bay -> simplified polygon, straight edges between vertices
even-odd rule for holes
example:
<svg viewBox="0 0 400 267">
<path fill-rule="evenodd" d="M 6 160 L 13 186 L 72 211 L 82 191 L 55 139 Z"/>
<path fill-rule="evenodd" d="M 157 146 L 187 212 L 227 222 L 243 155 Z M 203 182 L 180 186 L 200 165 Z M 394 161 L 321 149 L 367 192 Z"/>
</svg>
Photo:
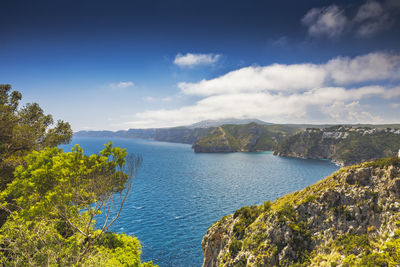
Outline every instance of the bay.
<svg viewBox="0 0 400 267">
<path fill-rule="evenodd" d="M 151 260 L 162 267 L 167 266 L 201 266 L 203 258 L 201 247 L 201 240 L 210 225 L 241 207 L 262 203 L 267 200 L 273 200 L 288 193 L 302 189 L 329 175 L 338 169 L 336 165 L 328 161 L 299 159 L 274 156 L 272 152 L 250 153 L 195 154 L 190 145 L 134 139 L 100 138 L 73 138 L 71 144 L 61 146 L 66 151 L 70 151 L 73 145 L 78 144 L 83 148 L 86 154 L 97 153 L 104 148 L 104 144 L 111 141 L 117 146 L 126 148 L 129 153 L 134 153 L 143 157 L 143 164 L 138 176 L 133 183 L 133 188 L 123 209 L 121 217 L 112 227 L 112 231 L 137 236 L 143 247 L 142 260 L 147 261 Z"/>
</svg>

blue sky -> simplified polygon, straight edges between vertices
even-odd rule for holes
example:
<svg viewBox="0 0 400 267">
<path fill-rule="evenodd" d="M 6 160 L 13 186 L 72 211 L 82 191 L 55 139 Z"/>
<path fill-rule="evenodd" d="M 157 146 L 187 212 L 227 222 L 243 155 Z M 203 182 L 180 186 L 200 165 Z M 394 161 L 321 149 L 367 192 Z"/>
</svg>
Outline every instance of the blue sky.
<svg viewBox="0 0 400 267">
<path fill-rule="evenodd" d="M 56 119 L 70 121 L 74 130 L 146 128 L 185 125 L 205 119 L 242 118 L 256 118 L 277 123 L 400 123 L 400 0 L 372 1 L 155 1 L 42 1 L 2 0 L 0 4 L 1 15 L 0 20 L 0 83 L 8 83 L 23 93 L 23 102 L 37 102 Z"/>
</svg>

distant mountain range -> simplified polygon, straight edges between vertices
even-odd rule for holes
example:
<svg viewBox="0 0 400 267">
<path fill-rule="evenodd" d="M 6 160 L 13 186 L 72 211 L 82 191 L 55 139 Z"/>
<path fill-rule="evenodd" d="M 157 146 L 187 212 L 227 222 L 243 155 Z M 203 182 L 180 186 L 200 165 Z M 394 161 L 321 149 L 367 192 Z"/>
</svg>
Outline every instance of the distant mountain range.
<svg viewBox="0 0 400 267">
<path fill-rule="evenodd" d="M 79 131 L 74 134 L 75 137 L 101 137 L 110 138 L 114 137 L 121 138 L 136 138 L 160 141 L 193 144 L 206 135 L 214 128 L 224 125 L 245 125 L 251 123 L 255 123 L 259 125 L 273 125 L 272 123 L 268 123 L 257 119 L 235 119 L 214 120 L 207 120 L 192 124 L 193 125 L 175 127 L 161 128 L 138 129 L 134 129 L 115 131 Z"/>
</svg>

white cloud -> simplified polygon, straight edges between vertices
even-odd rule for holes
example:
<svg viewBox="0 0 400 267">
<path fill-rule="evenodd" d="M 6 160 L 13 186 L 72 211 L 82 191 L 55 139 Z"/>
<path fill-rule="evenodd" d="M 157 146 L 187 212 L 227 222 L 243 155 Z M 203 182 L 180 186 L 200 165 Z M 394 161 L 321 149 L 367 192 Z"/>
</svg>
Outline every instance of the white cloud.
<svg viewBox="0 0 400 267">
<path fill-rule="evenodd" d="M 178 83 L 183 95 L 197 95 L 201 99 L 192 104 L 174 109 L 150 110 L 135 114 L 135 120 L 126 124 L 132 127 L 162 127 L 184 125 L 207 119 L 244 118 L 257 118 L 272 122 L 281 123 L 375 123 L 384 121 L 370 109 L 365 100 L 372 101 L 379 98 L 381 103 L 388 103 L 378 107 L 391 109 L 390 104 L 397 100 L 400 101 L 400 55 L 379 52 L 353 58 L 343 57 L 333 59 L 324 64 L 298 64 L 286 65 L 276 64 L 265 66 L 254 66 L 242 68 L 213 79 L 200 81 L 196 83 Z M 392 117 L 394 121 L 399 119 Z"/>
<path fill-rule="evenodd" d="M 335 102 L 332 104 L 327 106 L 323 111 L 323 112 L 331 117 L 334 122 L 358 123 L 360 122 L 377 123 L 381 122 L 383 120 L 379 116 L 375 116 L 371 114 L 367 111 L 365 111 L 358 101 L 354 101 L 349 103 L 341 102 Z"/>
<path fill-rule="evenodd" d="M 137 120 L 143 122 L 152 121 L 151 125 L 159 127 L 186 125 L 198 121 L 208 119 L 245 118 L 259 118 L 268 121 L 284 123 L 309 122 L 330 123 L 342 123 L 375 122 L 379 121 L 379 117 L 370 114 L 358 101 L 367 97 L 378 97 L 384 94 L 385 88 L 381 87 L 373 88 L 365 87 L 348 90 L 341 88 L 328 87 L 304 92 L 273 94 L 269 92 L 226 94 L 209 96 L 197 102 L 193 105 L 171 110 L 159 110 L 147 111 L 136 114 Z M 317 113 L 320 118 L 317 120 L 312 117 Z M 139 125 L 144 126 L 141 122 Z"/>
<path fill-rule="evenodd" d="M 257 92 L 265 90 L 283 91 L 298 90 L 322 86 L 325 76 L 325 70 L 318 65 L 308 64 L 283 65 L 278 64 L 263 67 L 257 66 L 252 66 L 239 69 L 228 73 L 215 79 L 205 80 L 195 83 L 190 83 L 184 82 L 177 84 L 184 94 L 193 95 L 209 95 L 227 93 L 250 92 Z"/>
<path fill-rule="evenodd" d="M 324 35 L 332 38 L 340 36 L 344 31 L 348 23 L 348 18 L 344 15 L 344 11 L 335 5 L 332 5 L 327 7 L 321 8 L 314 8 L 309 11 L 302 19 L 302 23 L 308 27 L 308 31 L 309 35 L 314 36 L 322 36 Z"/>
<path fill-rule="evenodd" d="M 340 57 L 329 61 L 325 66 L 325 68 L 335 83 L 340 84 L 345 84 L 357 82 L 361 82 L 376 81 L 390 79 L 400 79 L 400 55 L 390 53 L 376 52 L 356 57 L 352 59 L 348 57 Z"/>
<path fill-rule="evenodd" d="M 375 81 L 380 81 L 388 79 L 400 80 L 400 55 L 378 52 L 352 58 L 344 57 L 335 58 L 324 64 L 312 64 L 308 63 L 287 65 L 275 64 L 267 66 L 252 66 L 239 69 L 213 79 L 200 81 L 195 83 L 182 82 L 177 85 L 184 94 L 206 96 L 210 95 L 249 92 L 274 91 L 295 91 L 308 90 L 330 85 L 337 85 L 366 82 Z"/>
<path fill-rule="evenodd" d="M 345 9 L 335 5 L 319 8 L 313 8 L 307 12 L 305 16 L 301 20 L 304 25 L 308 27 L 308 31 L 309 35 L 314 37 L 325 36 L 332 38 L 338 37 L 347 32 L 351 32 L 360 37 L 369 37 L 389 28 L 393 25 L 396 18 L 395 12 L 400 8 L 399 1 L 396 2 L 388 0 L 384 4 L 374 0 L 368 0 L 357 8 L 355 15 L 352 18 L 345 15 Z"/>
<path fill-rule="evenodd" d="M 123 88 L 134 87 L 134 83 L 130 81 L 122 82 L 122 81 L 118 83 L 111 83 L 110 86 L 112 88 Z"/>
<path fill-rule="evenodd" d="M 189 67 L 189 68 L 200 65 L 210 65 L 215 63 L 220 59 L 221 55 L 217 54 L 196 54 L 188 53 L 184 55 L 180 54 L 177 54 L 173 63 L 181 67 Z"/>
</svg>

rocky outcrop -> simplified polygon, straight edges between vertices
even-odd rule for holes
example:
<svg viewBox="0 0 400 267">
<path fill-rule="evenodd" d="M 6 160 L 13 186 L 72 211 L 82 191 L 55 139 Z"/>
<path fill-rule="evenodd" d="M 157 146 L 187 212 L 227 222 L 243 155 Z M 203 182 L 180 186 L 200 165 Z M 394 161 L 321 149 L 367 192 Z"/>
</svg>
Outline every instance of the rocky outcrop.
<svg viewBox="0 0 400 267">
<path fill-rule="evenodd" d="M 275 155 L 281 156 L 316 159 L 328 159 L 342 166 L 357 164 L 362 162 L 369 161 L 384 157 L 395 156 L 400 145 L 400 131 L 393 130 L 375 129 L 364 127 L 354 128 L 342 126 L 333 126 L 333 127 L 322 129 L 310 129 L 300 132 L 281 141 L 277 146 L 274 152 Z"/>
<path fill-rule="evenodd" d="M 208 230 L 202 241 L 204 258 L 203 267 L 222 266 L 286 266 L 300 264 L 310 266 L 387 266 L 400 261 L 400 158 L 391 158 L 340 169 L 332 175 L 305 189 L 285 196 L 271 203 L 267 201 L 261 206 L 245 207 L 213 224 Z"/>
</svg>

